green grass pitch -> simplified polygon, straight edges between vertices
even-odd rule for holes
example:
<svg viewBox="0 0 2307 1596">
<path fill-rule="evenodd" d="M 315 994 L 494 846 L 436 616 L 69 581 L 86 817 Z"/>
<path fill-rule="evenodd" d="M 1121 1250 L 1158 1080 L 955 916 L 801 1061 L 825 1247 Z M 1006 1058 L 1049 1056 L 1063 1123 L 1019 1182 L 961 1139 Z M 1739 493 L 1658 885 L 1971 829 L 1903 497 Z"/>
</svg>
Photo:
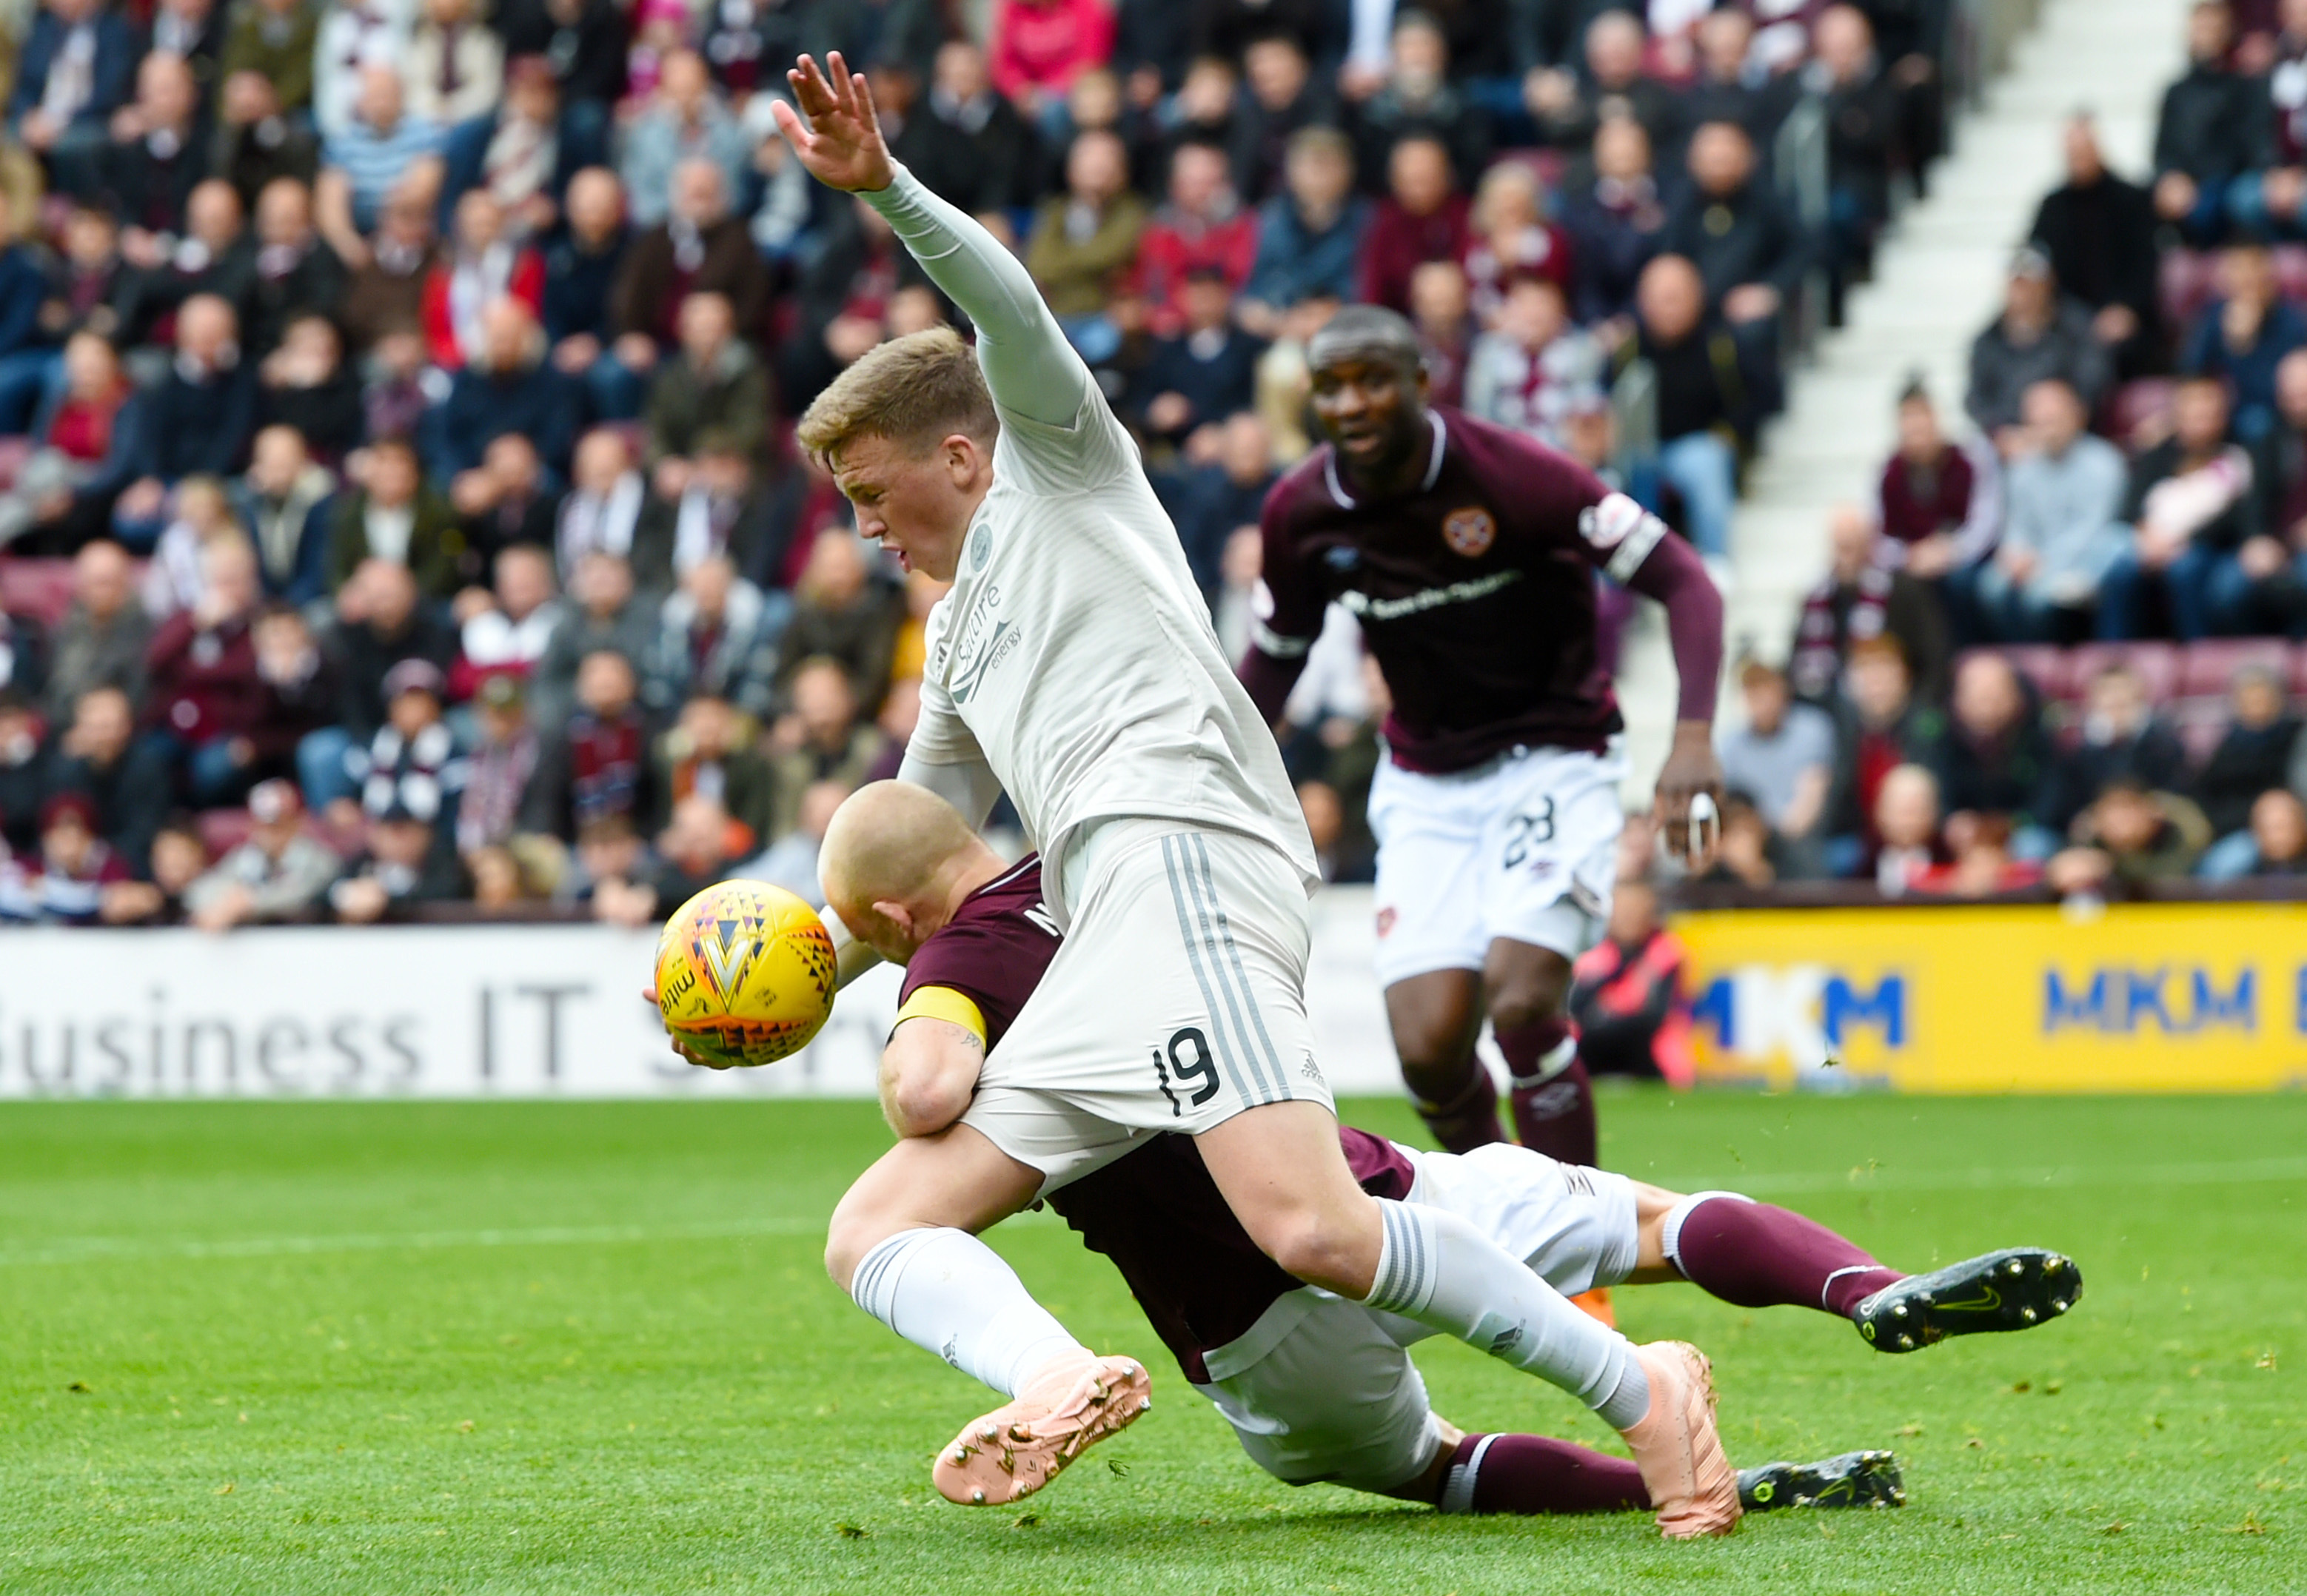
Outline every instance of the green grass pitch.
<svg viewBox="0 0 2307 1596">
<path fill-rule="evenodd" d="M 1012 1223 L 997 1239 L 1047 1302 L 1095 1345 L 1145 1356 L 1157 1371 L 1155 1411 L 1023 1508 L 964 1512 L 933 1496 L 931 1452 L 990 1398 L 862 1317 L 821 1275 L 821 1218 L 883 1138 L 869 1104 L 17 1104 L 0 1106 L 0 1592 L 1299 1592 L 2298 1591 L 2307 1583 L 2307 1099 L 1834 1100 L 1617 1092 L 1604 1096 L 1605 1162 L 1669 1186 L 1738 1188 L 1803 1208 L 1910 1267 L 2013 1241 L 2059 1245 L 2082 1262 L 2088 1289 L 2073 1317 L 2028 1334 L 1964 1340 L 1903 1359 L 1872 1355 L 1848 1326 L 1789 1309 L 1750 1314 L 1674 1286 L 1620 1292 L 1621 1322 L 1637 1339 L 1687 1335 L 1714 1356 L 1727 1446 L 1743 1462 L 1888 1444 L 1905 1460 L 1912 1504 L 1903 1512 L 1752 1517 L 1729 1541 L 1664 1546 L 1645 1519 L 1459 1520 L 1326 1488 L 1288 1489 L 1255 1471 L 1171 1364 L 1109 1270 L 1045 1215 Z M 1448 1343 L 1419 1350 L 1439 1410 L 1464 1426 L 1610 1439 L 1560 1394 Z M 1399 1104 L 1362 1102 L 1352 1119 L 1407 1137 Z"/>
</svg>

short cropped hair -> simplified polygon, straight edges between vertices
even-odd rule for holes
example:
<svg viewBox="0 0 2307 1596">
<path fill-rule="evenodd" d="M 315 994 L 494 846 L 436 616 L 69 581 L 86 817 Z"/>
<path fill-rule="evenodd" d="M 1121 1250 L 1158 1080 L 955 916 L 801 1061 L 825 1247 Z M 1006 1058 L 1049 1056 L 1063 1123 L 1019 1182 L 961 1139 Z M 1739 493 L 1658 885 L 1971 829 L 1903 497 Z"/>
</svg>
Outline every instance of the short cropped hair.
<svg viewBox="0 0 2307 1596">
<path fill-rule="evenodd" d="M 957 432 L 990 447 L 999 429 L 994 405 L 973 353 L 951 328 L 939 326 L 883 342 L 851 365 L 811 403 L 799 424 L 798 439 L 810 454 L 828 466 L 842 446 L 861 436 L 881 436 L 917 455 L 933 449 L 939 441 Z"/>
</svg>

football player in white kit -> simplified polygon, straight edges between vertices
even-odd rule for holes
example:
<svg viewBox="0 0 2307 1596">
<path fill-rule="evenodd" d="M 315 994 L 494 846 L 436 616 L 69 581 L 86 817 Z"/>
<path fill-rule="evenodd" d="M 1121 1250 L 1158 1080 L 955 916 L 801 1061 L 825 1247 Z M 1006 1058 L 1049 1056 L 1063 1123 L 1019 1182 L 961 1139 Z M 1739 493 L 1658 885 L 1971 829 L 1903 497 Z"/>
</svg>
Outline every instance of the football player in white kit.
<svg viewBox="0 0 2307 1596">
<path fill-rule="evenodd" d="M 828 1266 L 876 1317 L 1014 1397 L 944 1449 L 933 1472 L 940 1490 L 959 1503 L 1014 1501 L 1151 1403 L 1143 1368 L 1082 1348 L 973 1232 L 1164 1130 L 1190 1133 L 1224 1201 L 1258 1247 L 1297 1279 L 1432 1327 L 1525 1370 L 1559 1361 L 1567 1344 L 1591 1353 L 1585 1402 L 1625 1437 L 1668 1536 L 1728 1533 L 1740 1514 L 1735 1480 L 1719 1445 L 1707 1360 L 1682 1343 L 1634 1346 L 1584 1316 L 1462 1218 L 1367 1194 L 1346 1164 L 1303 1003 L 1313 852 L 1271 734 L 1222 653 L 1175 536 L 1122 429 L 1020 264 L 984 229 L 923 188 L 888 157 L 866 83 L 833 54 L 825 71 L 802 57 L 776 119 L 807 170 L 872 205 L 978 330 L 975 357 L 942 329 L 881 345 L 839 376 L 803 417 L 800 435 L 856 507 L 860 531 L 953 588 L 929 619 L 922 716 L 899 774 L 941 794 L 976 825 L 1005 789 L 1043 857 L 1049 904 L 1067 939 L 956 1126 L 898 1144 L 852 1188 Z M 879 903 L 852 931 L 864 944 L 888 938 Z M 854 942 L 844 949 L 845 975 L 873 957 Z"/>
</svg>

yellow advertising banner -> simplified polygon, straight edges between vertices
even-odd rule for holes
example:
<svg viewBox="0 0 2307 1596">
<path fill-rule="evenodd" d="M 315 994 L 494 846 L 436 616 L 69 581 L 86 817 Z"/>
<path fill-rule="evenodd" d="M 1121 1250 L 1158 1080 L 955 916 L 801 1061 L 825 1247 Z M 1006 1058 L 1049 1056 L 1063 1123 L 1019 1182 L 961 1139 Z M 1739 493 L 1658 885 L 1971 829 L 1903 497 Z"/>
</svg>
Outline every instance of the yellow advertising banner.
<svg viewBox="0 0 2307 1596">
<path fill-rule="evenodd" d="M 1701 1080 L 1822 1090 L 1878 1088 L 1934 1093 L 2261 1091 L 2307 1087 L 2307 905 L 2221 904 L 2112 906 L 2088 913 L 2054 907 L 1920 907 L 1707 912 L 1677 916 L 1673 927 L 1687 945 Z"/>
</svg>

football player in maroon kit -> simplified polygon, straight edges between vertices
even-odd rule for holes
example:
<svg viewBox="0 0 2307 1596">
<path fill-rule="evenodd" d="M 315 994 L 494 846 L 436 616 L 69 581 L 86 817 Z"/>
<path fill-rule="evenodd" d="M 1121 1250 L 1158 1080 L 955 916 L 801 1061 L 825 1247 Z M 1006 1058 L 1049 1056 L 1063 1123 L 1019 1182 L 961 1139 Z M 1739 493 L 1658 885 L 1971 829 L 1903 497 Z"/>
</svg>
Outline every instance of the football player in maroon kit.
<svg viewBox="0 0 2307 1596">
<path fill-rule="evenodd" d="M 1341 311 L 1311 342 L 1311 407 L 1327 442 L 1277 482 L 1264 505 L 1263 610 L 1239 671 L 1258 708 L 1276 722 L 1333 601 L 1353 614 L 1393 697 L 1368 814 L 1376 841 L 1377 970 L 1406 1083 L 1436 1139 L 1455 1153 L 1502 1139 L 1492 1079 L 1474 1051 L 1486 1017 L 1511 1072 L 1513 1116 L 1522 1144 L 1568 1163 L 1592 1164 L 1598 1150 L 1591 1094 L 1566 1011 L 1573 963 L 1606 924 L 1621 816 L 1620 716 L 1596 645 L 1595 574 L 1599 571 L 1664 605 L 1681 691 L 1672 748 L 1656 787 L 1656 811 L 1677 853 L 1709 852 L 1721 782 L 1711 733 L 1722 652 L 1722 602 L 1695 553 L 1644 508 L 1569 458 L 1526 436 L 1431 403 L 1413 329 L 1394 312 L 1362 305 Z"/>
<path fill-rule="evenodd" d="M 1190 1383 L 1221 1409 L 1255 1463 L 1291 1484 L 1325 1480 L 1458 1512 L 1563 1513 L 1651 1508 L 1652 1497 L 1634 1463 L 1564 1441 L 1522 1434 L 1467 1434 L 1434 1414 L 1407 1346 L 1432 1333 L 1414 1322 L 1303 1286 L 1263 1256 L 1229 1210 L 1188 1137 L 1155 1133 L 1121 1157 L 1047 1197 L 1091 1248 L 1110 1257 Z M 1448 1209 L 1475 1224 L 1559 1291 L 1605 1282 L 1687 1282 L 1744 1307 L 1793 1304 L 1849 1318 L 1879 1350 L 1907 1352 L 1950 1335 L 2028 1327 L 2063 1313 L 2080 1292 L 2073 1262 L 2039 1248 L 2003 1249 L 1925 1275 L 1906 1275 L 1805 1216 L 1724 1191 L 1684 1196 L 1503 1144 L 1457 1155 L 1421 1153 L 1343 1125 L 1337 1132 L 1352 1174 L 1372 1195 Z M 881 1075 L 885 1111 L 901 1135 L 957 1134 L 980 1069 L 1031 1000 L 1061 940 L 1043 902 L 1038 858 L 1006 865 L 934 795 L 896 782 L 863 788 L 829 834 L 821 862 L 835 913 L 870 931 L 878 951 L 906 969 Z M 1771 1463 L 1737 1472 L 1743 1506 L 1896 1506 L 1904 1499 L 1891 1454 L 1863 1451 L 1815 1463 Z M 874 1236 L 907 1215 L 858 1211 L 894 1194 L 860 1183 L 835 1212 L 828 1265 L 862 1305 L 897 1295 L 893 1266 L 857 1265 L 851 1232 Z M 1027 1352 L 1001 1335 L 983 1345 L 951 1343 L 896 1311 L 876 1316 L 957 1366 L 996 1382 Z M 1571 1354 L 1550 1361 L 1547 1377 L 1575 1392 L 1580 1364 Z M 1181 1070 L 1171 1089 L 1189 1094 L 1197 1082 Z M 1068 1436 L 1053 1467 L 1078 1452 Z"/>
</svg>

